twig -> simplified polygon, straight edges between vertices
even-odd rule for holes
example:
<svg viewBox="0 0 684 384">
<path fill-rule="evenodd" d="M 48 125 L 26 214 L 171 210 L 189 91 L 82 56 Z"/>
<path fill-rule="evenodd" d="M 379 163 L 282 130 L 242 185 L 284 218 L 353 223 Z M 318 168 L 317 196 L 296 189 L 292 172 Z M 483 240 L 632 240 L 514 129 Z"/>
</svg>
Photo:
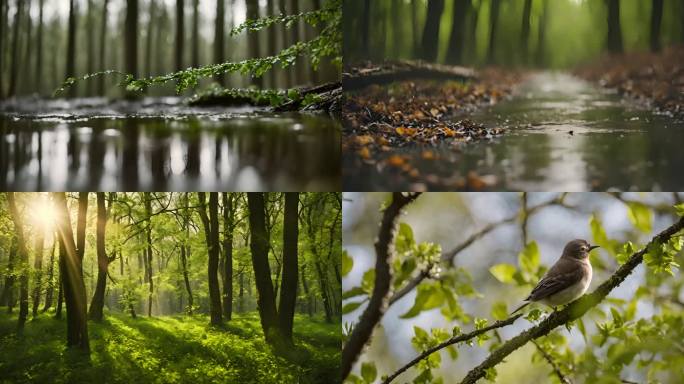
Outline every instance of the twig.
<svg viewBox="0 0 684 384">
<path fill-rule="evenodd" d="M 347 342 L 343 347 L 341 359 L 342 375 L 343 380 L 348 376 L 356 360 L 369 339 L 375 326 L 381 319 L 387 307 L 387 297 L 390 287 L 391 277 L 390 259 L 393 252 L 393 244 L 395 232 L 396 222 L 403 208 L 417 198 L 420 194 L 413 194 L 393 193 L 391 203 L 384 211 L 378 236 L 375 245 L 376 260 L 374 288 L 367 306 L 353 330 Z"/>
<path fill-rule="evenodd" d="M 454 337 L 446 341 L 424 351 L 415 358 L 388 377 L 381 384 L 388 384 L 397 377 L 408 369 L 435 352 L 454 344 L 472 339 L 491 330 L 503 327 L 511 324 L 520 317 L 523 315 L 521 313 L 516 315 L 512 316 L 505 320 L 498 321 L 487 327 Z"/>
<path fill-rule="evenodd" d="M 546 351 L 534 340 L 530 341 L 536 346 L 537 350 L 541 353 L 543 357 L 549 364 L 552 368 L 554 372 L 559 379 L 563 384 L 572 384 L 572 381 L 563 374 L 551 355 Z"/>
<path fill-rule="evenodd" d="M 618 268 L 614 274 L 590 294 L 584 296 L 568 305 L 564 309 L 554 312 L 537 325 L 523 332 L 511 339 L 488 356 L 481 364 L 469 371 L 461 383 L 466 384 L 472 384 L 484 376 L 487 370 L 497 365 L 506 357 L 529 341 L 546 335 L 555 328 L 568 323 L 582 316 L 590 309 L 600 302 L 616 287 L 622 283 L 625 279 L 642 261 L 648 246 L 630 256 L 627 262 Z M 684 217 L 666 229 L 653 238 L 650 243 L 664 243 L 675 234 L 684 228 Z"/>
</svg>

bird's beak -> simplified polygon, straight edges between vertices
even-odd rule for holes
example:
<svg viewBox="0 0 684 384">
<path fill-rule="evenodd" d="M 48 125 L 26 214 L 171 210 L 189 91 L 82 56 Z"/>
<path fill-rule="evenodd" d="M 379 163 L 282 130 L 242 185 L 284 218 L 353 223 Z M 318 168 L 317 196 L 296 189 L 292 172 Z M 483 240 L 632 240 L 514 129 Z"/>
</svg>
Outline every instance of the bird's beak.
<svg viewBox="0 0 684 384">
<path fill-rule="evenodd" d="M 597 245 L 590 245 L 589 248 L 589 252 L 590 252 L 594 249 L 601 247 Z"/>
</svg>

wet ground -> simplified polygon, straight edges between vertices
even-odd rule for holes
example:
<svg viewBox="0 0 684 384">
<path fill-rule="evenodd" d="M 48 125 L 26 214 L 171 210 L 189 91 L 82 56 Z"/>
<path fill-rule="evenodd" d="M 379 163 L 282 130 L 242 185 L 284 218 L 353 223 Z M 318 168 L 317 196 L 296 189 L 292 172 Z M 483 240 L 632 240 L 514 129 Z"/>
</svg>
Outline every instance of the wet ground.
<svg viewBox="0 0 684 384">
<path fill-rule="evenodd" d="M 53 101 L 25 100 L 0 106 L 0 190 L 112 190 L 169 190 L 188 191 L 207 190 L 242 191 L 265 190 L 331 191 L 340 189 L 340 126 L 325 115 L 290 113 L 272 113 L 262 109 L 246 108 L 194 108 L 185 106 L 178 97 L 111 103 L 104 99 L 57 100 Z"/>
<path fill-rule="evenodd" d="M 507 131 L 501 136 L 473 143 L 443 144 L 428 149 L 435 155 L 425 156 L 425 146 L 413 146 L 399 149 L 386 155 L 398 154 L 407 157 L 419 176 L 413 177 L 394 169 L 377 167 L 377 163 L 358 166 L 358 155 L 346 152 L 343 157 L 344 190 L 473 189 L 473 185 L 483 189 L 541 191 L 636 190 L 681 190 L 684 186 L 684 123 L 665 115 L 660 115 L 570 75 L 559 73 L 541 73 L 532 76 L 517 89 L 512 99 L 481 110 L 468 117 L 489 127 L 504 127 Z"/>
</svg>

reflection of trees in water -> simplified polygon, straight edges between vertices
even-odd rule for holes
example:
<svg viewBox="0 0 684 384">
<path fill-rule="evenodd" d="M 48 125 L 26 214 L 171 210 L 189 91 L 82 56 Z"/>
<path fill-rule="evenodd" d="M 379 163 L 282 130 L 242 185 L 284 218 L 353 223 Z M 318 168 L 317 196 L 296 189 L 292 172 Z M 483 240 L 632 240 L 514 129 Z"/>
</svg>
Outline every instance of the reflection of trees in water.
<svg viewBox="0 0 684 384">
<path fill-rule="evenodd" d="M 132 119 L 126 119 L 121 130 L 124 142 L 123 148 L 121 177 L 124 190 L 134 190 L 139 186 L 138 177 L 138 164 L 139 148 L 138 139 L 140 133 L 138 123 Z"/>
</svg>

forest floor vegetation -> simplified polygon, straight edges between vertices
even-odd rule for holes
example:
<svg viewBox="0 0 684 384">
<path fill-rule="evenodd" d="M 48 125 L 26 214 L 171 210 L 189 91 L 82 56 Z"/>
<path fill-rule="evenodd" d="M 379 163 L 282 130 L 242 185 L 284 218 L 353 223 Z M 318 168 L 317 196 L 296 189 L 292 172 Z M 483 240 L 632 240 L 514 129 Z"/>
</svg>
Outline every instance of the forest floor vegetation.
<svg viewBox="0 0 684 384">
<path fill-rule="evenodd" d="M 295 350 L 285 358 L 274 353 L 272 347 L 265 342 L 257 313 L 236 314 L 233 319 L 219 328 L 209 326 L 208 315 L 144 317 L 134 319 L 122 314 L 106 313 L 102 323 L 89 322 L 91 349 L 91 359 L 65 349 L 66 320 L 54 319 L 53 313 L 42 314 L 27 323 L 22 336 L 16 333 L 16 314 L 9 315 L 3 307 L 0 311 L 0 383 L 52 382 L 57 383 L 273 383 L 328 383 L 338 380 L 341 338 L 340 324 L 328 324 L 320 319 L 295 314 L 294 327 Z"/>
</svg>

